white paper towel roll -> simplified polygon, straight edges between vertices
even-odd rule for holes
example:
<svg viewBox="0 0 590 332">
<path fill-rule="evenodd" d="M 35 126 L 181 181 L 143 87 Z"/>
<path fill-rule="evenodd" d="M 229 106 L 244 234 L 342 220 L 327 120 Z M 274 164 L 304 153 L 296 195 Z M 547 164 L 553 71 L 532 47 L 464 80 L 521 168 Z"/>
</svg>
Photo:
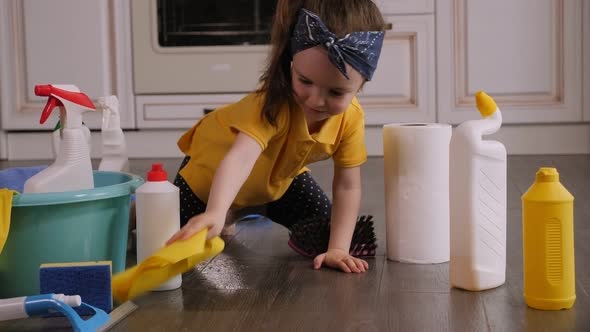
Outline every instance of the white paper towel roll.
<svg viewBox="0 0 590 332">
<path fill-rule="evenodd" d="M 384 169 L 385 191 L 387 257 L 391 260 L 415 263 L 439 263 L 449 261 L 449 146 L 452 130 L 451 125 L 422 123 L 424 124 L 391 124 L 383 126 Z"/>
</svg>

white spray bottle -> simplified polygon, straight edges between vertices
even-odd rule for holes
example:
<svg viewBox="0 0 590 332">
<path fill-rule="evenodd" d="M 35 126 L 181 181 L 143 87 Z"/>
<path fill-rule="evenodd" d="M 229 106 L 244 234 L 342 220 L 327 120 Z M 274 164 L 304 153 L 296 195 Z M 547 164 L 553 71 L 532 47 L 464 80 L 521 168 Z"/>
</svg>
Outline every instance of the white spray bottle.
<svg viewBox="0 0 590 332">
<path fill-rule="evenodd" d="M 26 181 L 24 187 L 24 193 L 33 193 L 56 192 L 90 189 L 94 188 L 93 174 L 88 145 L 82 126 L 82 114 L 88 110 L 96 110 L 91 100 L 74 85 L 37 85 L 34 92 L 38 96 L 49 97 L 40 119 L 40 123 L 44 123 L 57 105 L 60 109 L 60 122 L 63 127 L 61 131 L 62 137 L 58 154 L 53 164 Z"/>
<path fill-rule="evenodd" d="M 98 170 L 103 171 L 129 172 L 129 162 L 127 152 L 125 137 L 120 125 L 119 101 L 115 95 L 97 98 L 97 108 L 103 111 L 101 132 L 102 140 L 102 158 Z"/>
<path fill-rule="evenodd" d="M 463 122 L 453 132 L 450 144 L 450 253 L 449 278 L 451 286 L 474 291 L 489 289 L 502 285 L 505 281 L 506 262 L 507 156 L 506 149 L 502 143 L 490 140 L 482 140 L 482 135 L 489 135 L 500 129 L 502 122 L 501 112 L 492 98 L 480 91 L 476 93 L 476 102 L 483 119 Z"/>
</svg>

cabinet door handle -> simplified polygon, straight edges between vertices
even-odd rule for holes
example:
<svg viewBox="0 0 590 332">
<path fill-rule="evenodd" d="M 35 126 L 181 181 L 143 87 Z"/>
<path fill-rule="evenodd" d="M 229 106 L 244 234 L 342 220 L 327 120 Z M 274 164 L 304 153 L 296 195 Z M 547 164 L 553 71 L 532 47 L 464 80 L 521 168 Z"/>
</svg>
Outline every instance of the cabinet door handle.
<svg viewBox="0 0 590 332">
<path fill-rule="evenodd" d="M 386 23 L 384 27 L 384 30 L 392 30 L 393 28 L 393 24 L 389 22 L 390 23 Z"/>
<path fill-rule="evenodd" d="M 216 109 L 210 108 L 204 108 L 203 110 L 203 114 L 205 115 L 210 113 L 214 111 Z"/>
</svg>

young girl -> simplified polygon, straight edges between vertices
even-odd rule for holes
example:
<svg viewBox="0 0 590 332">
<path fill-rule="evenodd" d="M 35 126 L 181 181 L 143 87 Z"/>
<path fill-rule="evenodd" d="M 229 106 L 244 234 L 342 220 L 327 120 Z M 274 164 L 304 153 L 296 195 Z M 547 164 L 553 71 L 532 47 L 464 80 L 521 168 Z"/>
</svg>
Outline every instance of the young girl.
<svg viewBox="0 0 590 332">
<path fill-rule="evenodd" d="M 323 264 L 347 272 L 365 272 L 369 263 L 350 254 L 361 197 L 360 165 L 366 161 L 363 111 L 355 96 L 366 81 L 370 80 L 376 68 L 383 40 L 384 20 L 372 0 L 278 0 L 271 36 L 272 49 L 267 67 L 260 79 L 261 87 L 238 102 L 218 109 L 204 117 L 180 138 L 178 146 L 186 155 L 175 181 L 180 190 L 182 228 L 168 242 L 184 239 L 207 227 L 209 237 L 219 235 L 231 213 L 245 207 L 265 205 L 268 218 L 290 229 L 310 218 L 331 222 L 327 252 L 308 252 L 300 246 L 302 233 L 292 234 L 288 244 L 300 253 L 315 256 L 314 268 L 319 269 Z M 333 205 L 311 175 L 306 165 L 330 157 L 334 160 Z"/>
</svg>

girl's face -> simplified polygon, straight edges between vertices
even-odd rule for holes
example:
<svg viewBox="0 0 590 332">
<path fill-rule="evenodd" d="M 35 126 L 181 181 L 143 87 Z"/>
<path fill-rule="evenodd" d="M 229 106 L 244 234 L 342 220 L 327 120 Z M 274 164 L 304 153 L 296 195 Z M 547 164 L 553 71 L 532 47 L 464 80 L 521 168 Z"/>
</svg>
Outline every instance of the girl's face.
<svg viewBox="0 0 590 332">
<path fill-rule="evenodd" d="M 319 125 L 329 117 L 344 112 L 350 104 L 353 98 L 362 86 L 364 79 L 360 73 L 346 63 L 346 71 L 350 79 L 346 78 L 329 60 L 327 50 L 321 46 L 316 46 L 297 53 L 293 56 L 292 69 L 292 84 L 296 100 L 304 112 L 308 127 L 317 130 Z"/>
</svg>

